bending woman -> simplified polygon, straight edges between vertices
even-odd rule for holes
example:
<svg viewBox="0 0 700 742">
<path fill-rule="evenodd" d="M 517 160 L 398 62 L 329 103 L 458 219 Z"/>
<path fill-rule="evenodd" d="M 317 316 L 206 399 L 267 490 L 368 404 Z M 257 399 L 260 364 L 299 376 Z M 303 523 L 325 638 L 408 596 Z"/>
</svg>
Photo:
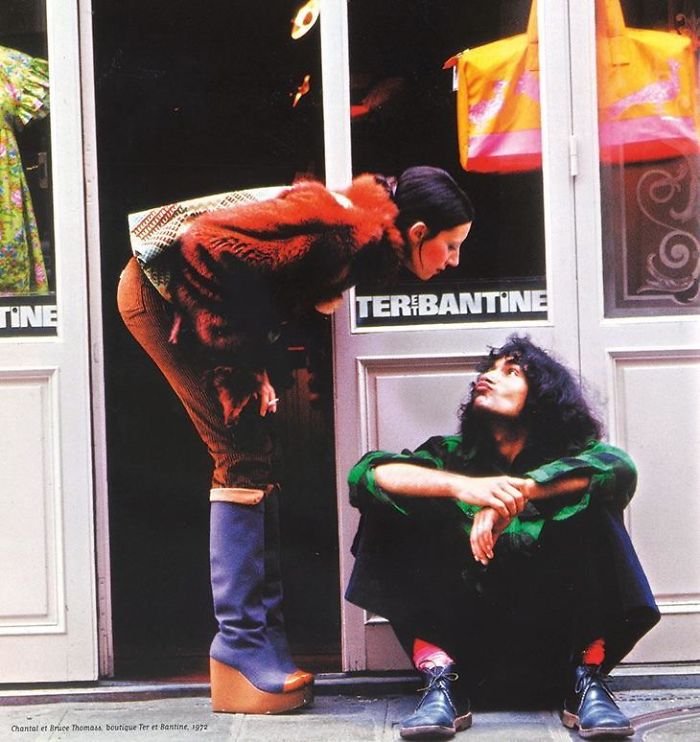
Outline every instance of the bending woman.
<svg viewBox="0 0 700 742">
<path fill-rule="evenodd" d="M 317 182 L 301 182 L 269 200 L 204 214 L 193 220 L 167 253 L 170 280 L 165 291 L 157 291 L 133 257 L 125 268 L 118 287 L 118 307 L 128 329 L 156 363 L 183 404 L 213 460 L 211 491 L 210 553 L 213 600 L 219 630 L 211 646 L 210 661 L 213 710 L 240 713 L 281 713 L 311 702 L 313 674 L 297 669 L 287 645 L 282 612 L 282 589 L 279 563 L 278 478 L 272 466 L 274 450 L 270 413 L 276 412 L 277 390 L 284 384 L 285 328 L 290 321 L 309 326 L 315 316 L 332 314 L 341 302 L 341 293 L 360 279 L 387 283 L 404 268 L 424 280 L 459 262 L 459 249 L 469 232 L 474 213 L 469 199 L 444 170 L 417 166 L 402 173 L 393 192 L 385 178 L 361 175 L 342 193 L 333 193 Z"/>
</svg>

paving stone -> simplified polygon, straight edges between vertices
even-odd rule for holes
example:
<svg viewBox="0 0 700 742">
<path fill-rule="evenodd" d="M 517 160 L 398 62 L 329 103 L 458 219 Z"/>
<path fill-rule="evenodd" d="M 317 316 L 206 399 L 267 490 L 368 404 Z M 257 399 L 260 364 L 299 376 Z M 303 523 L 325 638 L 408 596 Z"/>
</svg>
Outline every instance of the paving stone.
<svg viewBox="0 0 700 742">
<path fill-rule="evenodd" d="M 208 697 L 147 700 L 115 700 L 77 701 L 24 705 L 3 705 L 0 697 L 0 742 L 143 742 L 185 742 L 213 740 L 225 742 L 393 742 L 399 739 L 399 722 L 413 712 L 418 699 L 417 694 L 374 697 L 318 695 L 313 707 L 286 715 L 258 716 L 212 713 Z M 700 689 L 619 691 L 616 695 L 622 709 L 635 723 L 637 731 L 633 739 L 637 742 L 698 742 L 700 738 Z M 557 709 L 541 711 L 475 711 L 473 727 L 457 736 L 456 742 L 476 742 L 480 740 L 516 742 L 569 742 L 580 739 L 577 734 L 561 726 Z"/>
</svg>

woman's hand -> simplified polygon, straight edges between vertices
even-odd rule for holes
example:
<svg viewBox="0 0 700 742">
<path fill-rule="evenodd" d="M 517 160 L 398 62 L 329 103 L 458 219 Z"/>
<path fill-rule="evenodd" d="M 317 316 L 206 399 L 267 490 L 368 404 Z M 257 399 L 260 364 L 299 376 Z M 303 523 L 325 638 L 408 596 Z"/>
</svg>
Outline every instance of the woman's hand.
<svg viewBox="0 0 700 742">
<path fill-rule="evenodd" d="M 480 477 L 471 477 L 461 476 L 456 480 L 454 496 L 459 500 L 466 503 L 486 508 L 492 508 L 502 517 L 509 518 L 519 514 L 525 506 L 526 499 L 521 490 L 525 482 L 525 479 L 502 475 L 504 476 Z"/>
<path fill-rule="evenodd" d="M 489 507 L 481 510 L 476 514 L 470 534 L 470 545 L 474 559 L 486 566 L 494 556 L 493 550 L 497 539 L 510 522 L 510 518 L 503 518 L 493 509 Z"/>
<path fill-rule="evenodd" d="M 330 299 L 319 302 L 315 304 L 315 310 L 321 314 L 328 316 L 334 314 L 341 305 L 344 299 L 341 294 Z"/>
<path fill-rule="evenodd" d="M 269 413 L 275 413 L 277 410 L 277 404 L 279 400 L 274 389 L 270 381 L 266 370 L 261 373 L 256 375 L 258 382 L 258 389 L 253 395 L 259 402 L 259 409 L 260 415 L 264 417 Z"/>
<path fill-rule="evenodd" d="M 268 412 L 276 412 L 278 400 L 274 388 L 271 384 L 266 371 L 258 373 L 227 367 L 217 367 L 204 375 L 206 382 L 210 383 L 220 402 L 225 425 L 229 427 L 237 425 L 243 409 L 254 399 L 259 401 L 259 414 L 264 417 Z"/>
</svg>

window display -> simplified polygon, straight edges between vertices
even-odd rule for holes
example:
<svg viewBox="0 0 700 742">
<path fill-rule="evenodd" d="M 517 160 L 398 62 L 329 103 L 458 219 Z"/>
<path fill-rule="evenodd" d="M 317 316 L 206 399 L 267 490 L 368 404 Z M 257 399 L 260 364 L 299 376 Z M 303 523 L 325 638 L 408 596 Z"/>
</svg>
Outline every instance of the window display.
<svg viewBox="0 0 700 742">
<path fill-rule="evenodd" d="M 462 97 L 454 93 L 452 70 L 444 70 L 445 61 L 465 50 L 498 46 L 501 41 L 513 38 L 522 52 L 522 67 L 538 68 L 537 46 L 528 54 L 528 23 L 532 7 L 532 0 L 515 0 L 481 3 L 380 0 L 373 3 L 349 3 L 348 9 L 352 151 L 354 173 L 380 172 L 390 177 L 415 164 L 445 168 L 472 199 L 477 214 L 467 242 L 463 245 L 459 265 L 422 284 L 409 275 L 401 276 L 391 291 L 376 292 L 371 286 L 357 286 L 353 306 L 353 329 L 360 331 L 497 322 L 547 321 L 548 315 L 545 256 L 542 178 L 539 150 L 540 110 L 534 103 L 528 111 L 529 124 L 536 141 L 535 161 L 524 167 L 462 168 L 458 137 L 458 107 Z M 469 112 L 484 130 L 471 132 L 476 136 L 484 133 L 499 101 L 498 79 L 504 76 L 495 73 L 491 92 Z M 518 94 L 516 109 L 522 111 L 520 104 L 527 96 Z"/>
<path fill-rule="evenodd" d="M 34 4 L 31 8 L 14 5 L 3 19 L 3 29 L 0 40 L 0 336 L 56 334 L 57 322 L 54 289 L 51 212 L 49 178 L 49 68 L 46 51 L 45 19 Z"/>
<path fill-rule="evenodd" d="M 48 282 L 30 192 L 25 179 L 19 150 L 14 132 L 15 126 L 22 126 L 48 114 L 48 64 L 45 60 L 31 57 L 18 51 L 0 46 L 0 105 L 3 115 L 0 125 L 0 238 L 2 242 L 0 257 L 0 291 L 5 294 L 44 294 L 48 292 Z"/>
</svg>

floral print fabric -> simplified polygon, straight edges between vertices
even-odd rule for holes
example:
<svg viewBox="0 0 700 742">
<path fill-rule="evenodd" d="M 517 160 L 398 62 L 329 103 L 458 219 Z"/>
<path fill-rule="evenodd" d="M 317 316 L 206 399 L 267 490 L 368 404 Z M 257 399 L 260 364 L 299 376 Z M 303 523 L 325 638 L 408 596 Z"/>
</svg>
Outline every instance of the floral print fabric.
<svg viewBox="0 0 700 742">
<path fill-rule="evenodd" d="M 23 170 L 15 132 L 31 121 L 47 116 L 49 95 L 48 78 L 48 64 L 46 60 L 31 57 L 21 52 L 0 46 L 0 295 L 48 294 L 48 284 L 37 226 L 30 195 Z"/>
</svg>

